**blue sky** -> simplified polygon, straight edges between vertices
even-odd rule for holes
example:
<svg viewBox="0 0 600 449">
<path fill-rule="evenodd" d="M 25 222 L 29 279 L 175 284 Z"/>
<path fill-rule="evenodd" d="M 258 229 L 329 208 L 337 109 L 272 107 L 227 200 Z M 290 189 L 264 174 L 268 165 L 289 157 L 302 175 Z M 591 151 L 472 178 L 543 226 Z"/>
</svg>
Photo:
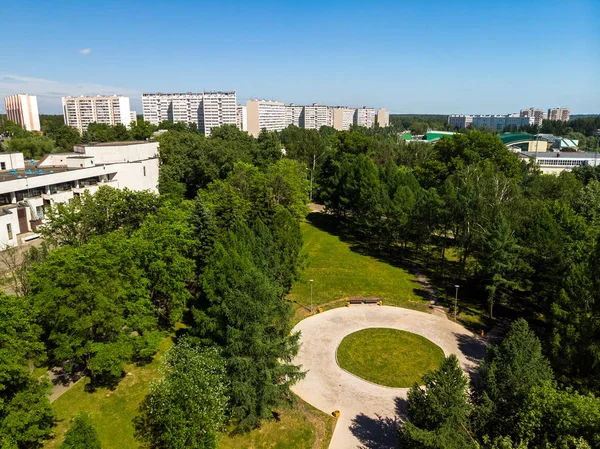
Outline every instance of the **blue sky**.
<svg viewBox="0 0 600 449">
<path fill-rule="evenodd" d="M 140 93 L 236 89 L 239 103 L 254 97 L 282 100 L 287 103 L 385 107 L 396 113 L 510 113 L 526 107 L 570 107 L 573 113 L 600 113 L 600 0 L 463 2 L 441 1 L 297 1 L 293 2 L 211 1 L 30 1 L 4 2 L 0 11 L 3 17 L 3 47 L 0 63 L 0 96 L 23 92 L 37 95 L 41 113 L 61 113 L 60 96 L 117 93 L 131 96 L 132 106 L 141 113 Z"/>
</svg>

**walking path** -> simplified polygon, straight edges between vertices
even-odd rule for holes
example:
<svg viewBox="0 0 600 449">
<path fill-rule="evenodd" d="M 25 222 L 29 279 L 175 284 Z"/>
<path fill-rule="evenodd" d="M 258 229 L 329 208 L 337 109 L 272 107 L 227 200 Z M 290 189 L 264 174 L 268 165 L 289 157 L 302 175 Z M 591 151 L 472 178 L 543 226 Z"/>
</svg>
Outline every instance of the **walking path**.
<svg viewBox="0 0 600 449">
<path fill-rule="evenodd" d="M 395 448 L 397 421 L 404 411 L 407 388 L 390 388 L 369 383 L 341 369 L 336 361 L 337 347 L 346 335 L 365 328 L 384 327 L 408 331 L 424 336 L 439 346 L 446 355 L 456 354 L 465 371 L 470 372 L 484 354 L 485 346 L 482 340 L 461 326 L 441 316 L 395 307 L 368 305 L 354 305 L 350 307 L 339 308 L 309 317 L 297 324 L 293 331 L 301 331 L 301 346 L 294 363 L 300 365 L 307 372 L 306 377 L 291 389 L 307 402 L 326 413 L 331 414 L 335 409 L 341 412 L 329 449 L 390 449 Z M 383 352 L 389 348 L 380 348 Z"/>
</svg>

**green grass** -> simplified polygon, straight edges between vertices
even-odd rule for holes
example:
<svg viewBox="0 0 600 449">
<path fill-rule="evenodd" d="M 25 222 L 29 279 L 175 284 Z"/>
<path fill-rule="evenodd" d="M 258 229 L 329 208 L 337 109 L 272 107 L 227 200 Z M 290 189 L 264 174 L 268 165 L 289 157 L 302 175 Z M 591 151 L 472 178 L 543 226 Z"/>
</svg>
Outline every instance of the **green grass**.
<svg viewBox="0 0 600 449">
<path fill-rule="evenodd" d="M 87 380 L 81 380 L 52 404 L 58 420 L 55 430 L 55 438 L 46 442 L 45 449 L 59 448 L 72 418 L 83 410 L 89 413 L 98 433 L 103 449 L 134 449 L 139 447 L 139 443 L 135 440 L 132 421 L 140 403 L 149 391 L 150 383 L 161 375 L 158 370 L 160 356 L 173 344 L 170 337 L 164 339 L 159 351 L 150 364 L 144 366 L 128 365 L 125 371 L 130 374 L 123 378 L 115 390 L 99 389 L 92 393 L 86 391 Z M 219 449 L 239 448 L 256 449 L 262 448 L 285 449 L 300 448 L 327 449 L 335 424 L 335 419 L 315 409 L 297 397 L 297 404 L 291 408 L 285 408 L 278 411 L 279 420 L 266 421 L 260 428 L 246 434 L 233 437 L 223 435 L 218 445 Z"/>
<path fill-rule="evenodd" d="M 376 297 L 382 299 L 384 303 L 423 311 L 427 311 L 428 302 L 422 299 L 417 293 L 421 286 L 413 275 L 404 270 L 381 261 L 375 258 L 352 251 L 351 244 L 341 241 L 339 237 L 322 230 L 307 222 L 302 222 L 301 226 L 305 243 L 302 252 L 307 261 L 307 265 L 293 285 L 287 298 L 295 303 L 298 309 L 294 321 L 299 321 L 308 315 L 307 308 L 310 303 L 310 279 L 314 279 L 313 288 L 313 306 L 325 305 L 324 309 L 345 305 L 344 299 L 351 297 Z"/>
<path fill-rule="evenodd" d="M 344 338 L 337 349 L 337 361 L 341 368 L 371 382 L 381 385 L 399 388 L 411 387 L 415 382 L 421 383 L 421 378 L 424 373 L 439 368 L 444 358 L 442 349 L 424 337 L 409 332 L 386 328 L 369 328 L 352 333 Z"/>
</svg>

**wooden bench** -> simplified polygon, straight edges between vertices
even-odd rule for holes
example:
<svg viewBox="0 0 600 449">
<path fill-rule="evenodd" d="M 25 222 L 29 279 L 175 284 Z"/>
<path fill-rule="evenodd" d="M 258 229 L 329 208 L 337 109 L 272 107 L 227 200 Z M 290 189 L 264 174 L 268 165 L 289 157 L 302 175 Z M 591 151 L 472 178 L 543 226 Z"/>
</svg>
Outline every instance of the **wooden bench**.
<svg viewBox="0 0 600 449">
<path fill-rule="evenodd" d="M 364 300 L 365 304 L 377 304 L 379 303 L 379 299 L 377 298 L 367 298 Z"/>
<path fill-rule="evenodd" d="M 361 299 L 349 299 L 348 302 L 350 304 L 362 304 L 363 302 L 363 300 Z"/>
</svg>

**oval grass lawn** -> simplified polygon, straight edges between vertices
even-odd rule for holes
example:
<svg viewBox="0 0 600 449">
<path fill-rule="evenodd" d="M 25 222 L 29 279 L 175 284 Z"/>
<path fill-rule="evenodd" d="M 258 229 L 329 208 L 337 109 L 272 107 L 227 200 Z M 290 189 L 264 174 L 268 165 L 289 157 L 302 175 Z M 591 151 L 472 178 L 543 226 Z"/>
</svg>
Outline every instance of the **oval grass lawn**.
<svg viewBox="0 0 600 449">
<path fill-rule="evenodd" d="M 415 382 L 422 384 L 421 377 L 425 373 L 439 368 L 445 356 L 441 348 L 422 336 L 409 332 L 387 328 L 369 328 L 355 332 L 344 337 L 337 350 L 337 362 L 341 368 L 361 378 L 380 385 L 399 388 L 411 387 Z"/>
</svg>

